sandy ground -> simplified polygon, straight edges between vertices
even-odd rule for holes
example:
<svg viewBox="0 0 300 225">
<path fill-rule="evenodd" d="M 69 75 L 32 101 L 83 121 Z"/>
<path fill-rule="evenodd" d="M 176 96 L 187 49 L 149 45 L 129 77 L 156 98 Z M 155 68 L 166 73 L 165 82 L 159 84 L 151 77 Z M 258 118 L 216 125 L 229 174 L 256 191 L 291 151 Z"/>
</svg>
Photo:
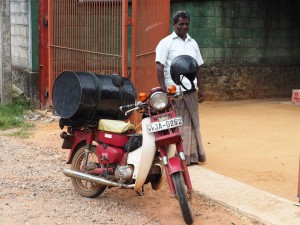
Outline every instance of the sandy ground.
<svg viewBox="0 0 300 225">
<path fill-rule="evenodd" d="M 201 130 L 207 155 L 207 161 L 203 166 L 218 173 L 235 179 L 271 193 L 293 201 L 298 202 L 297 193 L 299 164 L 300 142 L 300 107 L 293 105 L 289 99 L 272 99 L 270 100 L 253 100 L 221 102 L 205 102 L 199 106 L 200 116 Z"/>
</svg>

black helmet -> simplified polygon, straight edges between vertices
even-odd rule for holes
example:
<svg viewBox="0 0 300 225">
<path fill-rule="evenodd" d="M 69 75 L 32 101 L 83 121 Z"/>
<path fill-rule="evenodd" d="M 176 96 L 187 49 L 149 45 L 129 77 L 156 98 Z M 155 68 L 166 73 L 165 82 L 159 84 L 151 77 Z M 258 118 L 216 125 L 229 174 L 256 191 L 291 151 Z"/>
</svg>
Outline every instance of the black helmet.
<svg viewBox="0 0 300 225">
<path fill-rule="evenodd" d="M 194 88 L 195 90 L 194 84 L 193 82 L 195 78 L 199 68 L 199 66 L 196 60 L 192 57 L 188 55 L 179 55 L 181 56 L 177 56 L 172 62 L 170 67 L 170 71 L 171 77 L 174 83 L 178 85 L 181 85 L 186 89 L 182 84 L 181 81 L 180 76 L 182 75 L 186 77 L 191 82 L 193 90 Z"/>
</svg>

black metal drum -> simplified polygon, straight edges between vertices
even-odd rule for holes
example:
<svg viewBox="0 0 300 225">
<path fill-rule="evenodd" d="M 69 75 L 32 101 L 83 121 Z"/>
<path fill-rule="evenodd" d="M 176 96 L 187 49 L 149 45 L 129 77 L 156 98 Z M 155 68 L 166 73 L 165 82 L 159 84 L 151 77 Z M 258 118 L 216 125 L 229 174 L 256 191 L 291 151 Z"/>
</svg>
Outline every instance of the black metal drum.
<svg viewBox="0 0 300 225">
<path fill-rule="evenodd" d="M 54 109 L 60 117 L 72 121 L 80 121 L 91 120 L 106 119 L 125 120 L 129 118 L 131 114 L 125 115 L 126 114 L 118 109 L 122 105 L 131 104 L 135 103 L 136 91 L 132 83 L 128 78 L 124 78 L 124 84 L 121 89 L 113 85 L 112 80 L 114 76 L 120 76 L 118 75 L 97 75 L 90 72 L 83 72 L 65 71 L 57 77 L 54 83 L 52 100 Z"/>
</svg>

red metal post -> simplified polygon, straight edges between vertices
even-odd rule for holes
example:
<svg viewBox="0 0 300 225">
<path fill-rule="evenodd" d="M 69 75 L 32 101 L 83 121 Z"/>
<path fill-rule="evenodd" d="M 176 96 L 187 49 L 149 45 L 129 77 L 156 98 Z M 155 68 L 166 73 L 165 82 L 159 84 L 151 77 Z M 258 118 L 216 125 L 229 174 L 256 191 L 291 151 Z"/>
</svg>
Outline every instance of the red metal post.
<svg viewBox="0 0 300 225">
<path fill-rule="evenodd" d="M 132 40 L 131 49 L 132 47 L 131 56 L 131 79 L 136 89 L 137 86 L 136 75 L 136 54 L 137 36 L 136 38 L 137 32 L 136 20 L 137 6 L 138 6 L 137 1 L 139 0 L 132 0 L 132 13 L 131 18 L 132 36 Z M 139 116 L 134 113 L 131 120 L 133 123 L 133 124 L 137 125 L 140 119 L 139 120 Z"/>
<path fill-rule="evenodd" d="M 48 40 L 48 0 L 43 0 L 39 1 L 39 16 L 38 14 L 39 20 L 39 86 L 40 106 L 42 108 L 46 107 L 47 103 L 48 87 L 48 67 L 49 69 L 48 62 L 48 46 L 47 48 Z"/>
<path fill-rule="evenodd" d="M 53 33 L 53 28 L 52 21 L 53 16 L 52 15 L 53 7 L 53 2 L 52 0 L 48 0 L 48 53 L 49 77 L 49 81 L 48 85 L 49 89 L 48 91 L 49 95 L 49 105 L 53 106 L 52 105 L 52 89 L 54 81 L 53 66 L 53 54 L 52 47 L 53 39 L 52 41 Z"/>
<path fill-rule="evenodd" d="M 136 72 L 136 47 L 137 43 L 136 39 L 137 31 L 136 22 L 137 4 L 138 6 L 137 1 L 139 0 L 132 0 L 132 15 L 131 19 L 132 33 L 132 49 L 131 74 L 131 78 L 135 86 L 136 84 L 136 78 L 135 80 Z"/>
<path fill-rule="evenodd" d="M 123 77 L 127 77 L 128 61 L 128 0 L 123 0 L 122 3 L 122 75 Z"/>
</svg>

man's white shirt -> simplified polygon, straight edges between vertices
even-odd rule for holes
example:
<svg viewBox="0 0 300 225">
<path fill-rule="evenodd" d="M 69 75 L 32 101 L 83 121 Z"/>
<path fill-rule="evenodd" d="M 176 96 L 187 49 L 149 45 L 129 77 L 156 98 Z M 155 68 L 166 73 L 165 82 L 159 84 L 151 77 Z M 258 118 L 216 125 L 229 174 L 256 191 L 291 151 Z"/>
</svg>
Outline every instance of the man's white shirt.
<svg viewBox="0 0 300 225">
<path fill-rule="evenodd" d="M 170 67 L 172 62 L 177 56 L 182 55 L 188 55 L 194 58 L 197 62 L 200 67 L 204 62 L 201 55 L 197 42 L 193 39 L 187 34 L 187 37 L 184 42 L 182 39 L 177 36 L 175 32 L 172 33 L 160 41 L 156 48 L 156 57 L 155 62 L 158 62 L 164 65 L 164 71 L 166 88 L 171 85 L 175 85 L 178 93 L 179 91 L 179 86 L 174 83 L 171 77 L 170 71 Z M 191 89 L 191 83 L 187 78 L 183 77 L 182 83 L 187 89 Z M 196 89 L 197 87 L 197 79 L 195 79 L 194 82 Z"/>
</svg>

